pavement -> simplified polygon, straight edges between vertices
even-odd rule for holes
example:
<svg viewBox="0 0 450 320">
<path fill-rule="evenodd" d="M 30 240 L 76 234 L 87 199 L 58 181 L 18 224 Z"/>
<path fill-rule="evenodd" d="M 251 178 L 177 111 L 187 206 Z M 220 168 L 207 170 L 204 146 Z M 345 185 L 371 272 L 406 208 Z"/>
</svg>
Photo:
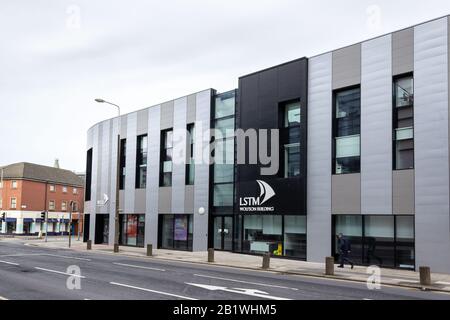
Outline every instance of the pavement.
<svg viewBox="0 0 450 320">
<path fill-rule="evenodd" d="M 38 239 L 9 238 L 0 240 L 0 271 L 2 276 L 0 286 L 0 299 L 154 299 L 275 299 L 366 299 L 450 299 L 450 275 L 432 274 L 433 285 L 424 289 L 420 286 L 418 273 L 412 271 L 381 269 L 381 290 L 369 290 L 366 283 L 368 276 L 366 267 L 356 267 L 352 270 L 348 269 L 336 269 L 334 276 L 324 276 L 324 264 L 290 260 L 271 257 L 270 269 L 264 272 L 261 267 L 262 258 L 257 256 L 215 251 L 215 262 L 207 263 L 207 252 L 189 252 L 165 250 L 153 250 L 153 257 L 146 257 L 145 249 L 121 246 L 119 254 L 112 252 L 112 247 L 105 245 L 93 245 L 92 250 L 86 250 L 86 244 L 73 238 L 71 250 L 68 246 L 68 237 L 50 238 L 48 243 Z M 81 280 L 82 290 L 68 290 L 66 282 L 73 278 Z M 71 276 L 77 266 L 81 272 L 81 276 Z"/>
</svg>

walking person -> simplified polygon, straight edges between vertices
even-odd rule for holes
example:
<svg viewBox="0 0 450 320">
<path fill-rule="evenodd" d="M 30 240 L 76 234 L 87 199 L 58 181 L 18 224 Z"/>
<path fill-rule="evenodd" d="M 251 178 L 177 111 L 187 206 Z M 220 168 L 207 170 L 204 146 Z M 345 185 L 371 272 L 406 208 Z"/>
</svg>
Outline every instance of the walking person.
<svg viewBox="0 0 450 320">
<path fill-rule="evenodd" d="M 340 264 L 338 267 L 340 268 L 344 268 L 345 261 L 346 262 L 351 265 L 351 269 L 355 268 L 354 267 L 354 263 L 349 259 L 349 254 L 351 251 L 351 245 L 350 241 L 346 238 L 345 238 L 341 232 L 337 236 L 338 243 L 339 257 Z"/>
</svg>

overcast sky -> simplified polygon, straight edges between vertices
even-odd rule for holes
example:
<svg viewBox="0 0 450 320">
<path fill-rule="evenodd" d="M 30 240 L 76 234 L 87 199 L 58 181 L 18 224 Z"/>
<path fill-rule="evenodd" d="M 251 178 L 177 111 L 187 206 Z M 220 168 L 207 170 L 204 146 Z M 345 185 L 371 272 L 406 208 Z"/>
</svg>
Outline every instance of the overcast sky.
<svg viewBox="0 0 450 320">
<path fill-rule="evenodd" d="M 93 98 L 100 97 L 121 105 L 123 114 L 208 88 L 213 88 L 221 92 L 236 88 L 239 76 L 304 56 L 312 56 L 450 13 L 450 0 L 411 1 L 319 0 L 186 0 L 137 1 L 89 0 L 84 1 L 44 0 L 0 0 L 0 165 L 24 161 L 50 165 L 58 158 L 62 168 L 78 171 L 85 171 L 86 132 L 94 123 L 115 116 L 115 109 L 107 105 L 95 103 Z"/>
</svg>

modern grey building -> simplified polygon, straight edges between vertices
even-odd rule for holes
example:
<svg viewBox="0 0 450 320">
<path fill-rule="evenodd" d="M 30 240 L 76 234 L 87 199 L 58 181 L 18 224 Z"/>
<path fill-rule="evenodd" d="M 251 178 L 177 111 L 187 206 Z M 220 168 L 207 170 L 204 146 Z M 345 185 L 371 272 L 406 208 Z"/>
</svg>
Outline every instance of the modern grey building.
<svg viewBox="0 0 450 320">
<path fill-rule="evenodd" d="M 428 264 L 434 271 L 450 272 L 450 148 L 449 129 L 450 19 L 446 17 L 441 18 L 313 57 L 295 60 L 239 78 L 239 89 L 220 94 L 211 89 L 121 116 L 120 197 L 121 244 L 141 246 L 151 243 L 161 248 L 198 251 L 213 247 L 219 250 L 256 254 L 270 251 L 274 255 L 319 262 L 336 253 L 335 235 L 342 232 L 352 244 L 351 258 L 359 264 L 412 269 Z M 98 243 L 113 242 L 114 217 L 118 118 L 99 122 L 89 130 L 87 143 L 86 236 Z M 238 163 L 240 141 L 228 132 L 236 129 L 259 130 L 257 150 L 274 139 L 278 142 L 278 171 L 268 175 L 262 171 L 269 165 L 260 158 L 251 162 L 252 143 L 244 144 L 247 163 Z M 219 154 L 232 159 L 232 163 L 206 163 L 197 159 L 212 152 L 214 158 Z M 224 134 L 210 141 L 209 128 L 219 129 Z M 276 136 L 262 139 L 264 130 L 277 132 Z M 104 206 L 97 205 L 106 193 L 111 200 Z"/>
</svg>

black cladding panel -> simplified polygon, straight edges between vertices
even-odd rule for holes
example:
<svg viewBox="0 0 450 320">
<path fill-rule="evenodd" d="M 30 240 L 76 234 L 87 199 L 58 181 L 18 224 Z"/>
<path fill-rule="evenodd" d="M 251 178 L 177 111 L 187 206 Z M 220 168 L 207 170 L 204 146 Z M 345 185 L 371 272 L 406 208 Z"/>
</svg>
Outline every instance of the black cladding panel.
<svg viewBox="0 0 450 320">
<path fill-rule="evenodd" d="M 301 113 L 300 136 L 298 140 L 300 144 L 300 175 L 296 177 L 284 178 L 281 172 L 271 176 L 261 175 L 260 168 L 264 167 L 260 163 L 252 165 L 247 164 L 237 165 L 236 174 L 236 187 L 237 201 L 235 212 L 239 214 L 239 201 L 240 197 L 259 196 L 258 180 L 266 181 L 274 190 L 276 195 L 266 203 L 275 208 L 275 214 L 291 214 L 302 215 L 306 214 L 306 175 L 307 111 L 307 97 L 308 61 L 305 57 L 297 60 L 251 74 L 240 78 L 236 115 L 236 127 L 246 130 L 251 128 L 258 129 L 280 129 L 282 121 L 280 107 L 283 103 L 299 99 L 301 104 Z M 279 150 L 281 162 L 281 150 Z"/>
</svg>

